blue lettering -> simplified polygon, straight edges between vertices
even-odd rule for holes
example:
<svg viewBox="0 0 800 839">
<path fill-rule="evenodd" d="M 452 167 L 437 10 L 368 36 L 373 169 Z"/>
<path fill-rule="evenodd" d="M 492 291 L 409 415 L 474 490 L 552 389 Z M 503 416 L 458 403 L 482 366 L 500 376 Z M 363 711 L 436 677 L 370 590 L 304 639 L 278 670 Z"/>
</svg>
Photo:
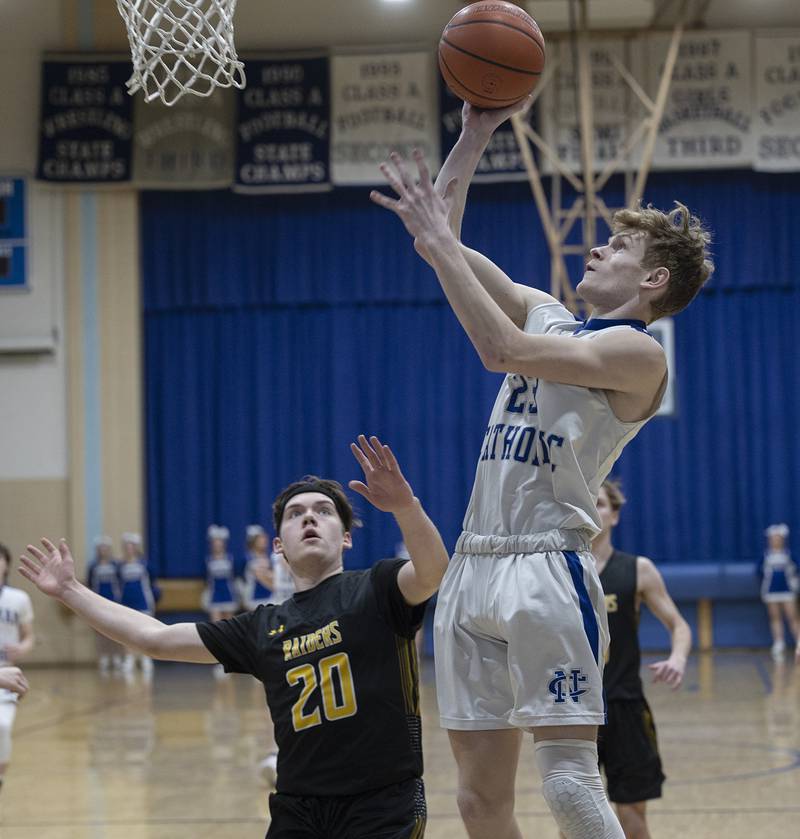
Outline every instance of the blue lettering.
<svg viewBox="0 0 800 839">
<path fill-rule="evenodd" d="M 491 454 L 489 459 L 495 460 L 495 457 L 497 438 L 501 430 L 505 428 L 505 424 L 497 424 L 494 428 L 494 433 L 493 437 Z"/>
<path fill-rule="evenodd" d="M 539 439 L 541 444 L 542 450 L 542 463 L 546 464 L 550 463 L 549 450 L 546 442 L 545 441 L 544 431 L 540 430 L 539 433 Z"/>
<path fill-rule="evenodd" d="M 547 437 L 548 446 L 552 449 L 554 442 L 558 448 L 562 448 L 564 441 L 564 437 L 552 433 Z M 555 463 L 551 463 L 551 471 L 555 472 L 553 471 L 557 468 Z"/>
<path fill-rule="evenodd" d="M 523 413 L 525 403 L 519 404 L 517 402 L 518 397 L 527 391 L 528 386 L 526 380 L 521 376 L 515 375 L 509 378 L 513 379 L 519 378 L 523 381 L 519 386 L 513 389 L 506 407 L 506 412 Z"/>
<path fill-rule="evenodd" d="M 503 449 L 501 457 L 502 460 L 510 460 L 512 445 L 515 438 L 520 429 L 520 426 L 512 426 L 507 426 L 503 445 Z"/>
<path fill-rule="evenodd" d="M 531 386 L 532 396 L 532 400 L 528 406 L 528 413 L 533 414 L 538 414 L 537 394 L 539 386 L 539 380 L 538 378 L 534 380 Z"/>
<path fill-rule="evenodd" d="M 526 462 L 530 453 L 531 447 L 535 438 L 536 428 L 524 427 L 519 437 L 514 455 L 514 459 L 519 462 Z"/>
<path fill-rule="evenodd" d="M 491 434 L 492 426 L 489 426 L 486 432 L 485 437 L 485 444 L 482 450 L 480 461 L 484 461 L 488 459 L 488 451 L 489 439 Z"/>
</svg>

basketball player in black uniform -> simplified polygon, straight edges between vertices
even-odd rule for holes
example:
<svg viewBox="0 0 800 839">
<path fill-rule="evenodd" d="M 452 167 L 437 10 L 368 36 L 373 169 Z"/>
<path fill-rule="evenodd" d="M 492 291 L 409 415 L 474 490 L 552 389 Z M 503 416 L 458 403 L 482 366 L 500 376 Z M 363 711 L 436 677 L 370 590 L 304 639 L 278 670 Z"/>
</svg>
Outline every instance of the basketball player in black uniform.
<svg viewBox="0 0 800 839">
<path fill-rule="evenodd" d="M 240 616 L 211 623 L 167 625 L 94 594 L 77 581 L 68 547 L 62 540 L 58 548 L 43 539 L 44 552 L 30 545 L 20 572 L 46 594 L 56 597 L 105 635 L 153 658 L 222 664 L 228 672 L 250 673 L 263 682 L 279 748 L 276 792 L 271 795 L 269 839 L 349 839 L 372 837 L 415 839 L 424 833 L 426 814 L 423 784 L 417 660 L 413 638 L 422 620 L 425 603 L 437 589 L 449 558 L 438 532 L 411 491 L 389 447 L 362 436 L 351 447 L 364 472 L 366 482 L 352 481 L 349 486 L 378 508 L 395 516 L 411 560 L 382 560 L 368 570 L 345 572 L 342 566 L 343 551 L 351 546 L 351 531 L 357 520 L 340 484 L 310 476 L 284 489 L 274 502 L 275 550 L 286 558 L 296 584 L 296 594 L 282 605 L 263 605 Z"/>
<path fill-rule="evenodd" d="M 664 779 L 652 714 L 644 695 L 640 672 L 641 661 L 638 633 L 640 603 L 644 603 L 667 629 L 671 637 L 671 653 L 668 659 L 649 665 L 654 682 L 664 682 L 675 690 L 681 684 L 691 646 L 691 630 L 668 593 L 661 575 L 650 559 L 617 551 L 610 540 L 625 498 L 618 484 L 607 479 L 599 492 L 597 506 L 603 529 L 591 544 L 605 598 L 611 639 L 608 659 L 602 672 L 609 722 L 598 731 L 598 756 L 607 778 L 609 798 L 615 804 L 626 839 L 650 839 L 646 818 L 646 801 L 660 797 Z"/>
</svg>

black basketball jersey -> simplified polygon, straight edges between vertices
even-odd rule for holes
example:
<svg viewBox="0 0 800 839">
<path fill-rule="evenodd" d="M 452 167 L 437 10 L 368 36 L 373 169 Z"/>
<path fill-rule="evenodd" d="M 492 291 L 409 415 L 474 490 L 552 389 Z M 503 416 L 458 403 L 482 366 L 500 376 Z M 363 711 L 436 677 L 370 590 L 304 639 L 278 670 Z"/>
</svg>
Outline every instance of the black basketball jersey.
<svg viewBox="0 0 800 839">
<path fill-rule="evenodd" d="M 643 688 L 640 676 L 641 655 L 638 635 L 639 613 L 636 602 L 637 584 L 637 557 L 615 549 L 599 576 L 604 593 L 610 634 L 609 655 L 604 668 L 603 678 L 605 694 L 608 700 L 633 700 L 643 698 Z"/>
<path fill-rule="evenodd" d="M 228 672 L 249 673 L 263 682 L 279 748 L 277 792 L 308 796 L 353 795 L 422 775 L 421 730 L 418 673 L 414 636 L 422 622 L 425 603 L 411 608 L 405 601 L 397 585 L 397 574 L 406 560 L 382 560 L 368 570 L 339 573 L 307 591 L 296 593 L 281 605 L 264 605 L 228 620 L 197 624 L 201 640 Z"/>
</svg>

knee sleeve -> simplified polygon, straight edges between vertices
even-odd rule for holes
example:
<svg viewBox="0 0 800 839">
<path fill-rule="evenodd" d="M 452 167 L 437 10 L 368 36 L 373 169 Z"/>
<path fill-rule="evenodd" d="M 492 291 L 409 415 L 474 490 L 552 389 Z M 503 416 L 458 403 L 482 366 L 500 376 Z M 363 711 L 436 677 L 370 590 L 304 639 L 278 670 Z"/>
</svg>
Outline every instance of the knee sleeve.
<svg viewBox="0 0 800 839">
<path fill-rule="evenodd" d="M 543 779 L 542 792 L 548 806 L 560 829 L 568 839 L 625 839 L 622 829 L 608 802 L 599 773 L 596 743 L 572 739 L 541 741 L 535 744 L 536 761 Z"/>
<path fill-rule="evenodd" d="M 11 731 L 16 711 L 16 702 L 0 702 L 0 765 L 8 764 L 11 754 Z"/>
</svg>

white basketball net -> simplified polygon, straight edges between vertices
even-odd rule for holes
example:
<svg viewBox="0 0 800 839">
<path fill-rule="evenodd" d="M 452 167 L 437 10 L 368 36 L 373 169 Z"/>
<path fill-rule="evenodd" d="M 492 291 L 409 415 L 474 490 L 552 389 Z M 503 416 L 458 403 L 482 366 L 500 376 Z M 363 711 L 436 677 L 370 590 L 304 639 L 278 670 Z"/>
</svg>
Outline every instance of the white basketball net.
<svg viewBox="0 0 800 839">
<path fill-rule="evenodd" d="M 133 73 L 127 83 L 129 94 L 142 88 L 146 102 L 159 98 L 167 105 L 172 105 L 186 92 L 208 97 L 217 87 L 245 87 L 244 65 L 238 59 L 234 43 L 233 16 L 237 0 L 117 0 L 117 7 L 126 25 L 132 55 Z"/>
</svg>

